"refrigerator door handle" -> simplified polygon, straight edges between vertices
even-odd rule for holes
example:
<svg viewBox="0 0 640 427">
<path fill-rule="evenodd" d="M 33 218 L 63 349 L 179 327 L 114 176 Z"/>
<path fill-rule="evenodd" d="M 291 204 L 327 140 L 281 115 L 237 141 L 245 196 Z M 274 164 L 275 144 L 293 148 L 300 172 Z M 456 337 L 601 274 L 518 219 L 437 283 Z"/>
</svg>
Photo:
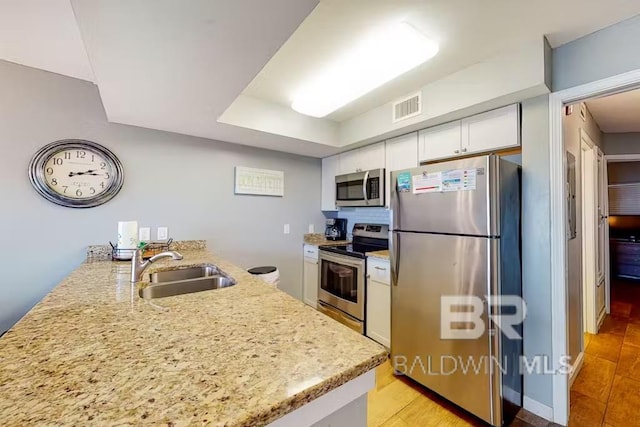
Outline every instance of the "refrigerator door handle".
<svg viewBox="0 0 640 427">
<path fill-rule="evenodd" d="M 392 233 L 392 253 L 394 256 L 394 264 L 391 272 L 392 278 L 392 286 L 398 286 L 399 269 L 400 257 L 400 233 Z"/>
<path fill-rule="evenodd" d="M 362 188 L 363 192 L 363 196 L 365 204 L 368 204 L 368 196 L 367 191 L 368 187 L 369 173 L 371 171 L 366 171 L 363 180 L 363 186 Z"/>
</svg>

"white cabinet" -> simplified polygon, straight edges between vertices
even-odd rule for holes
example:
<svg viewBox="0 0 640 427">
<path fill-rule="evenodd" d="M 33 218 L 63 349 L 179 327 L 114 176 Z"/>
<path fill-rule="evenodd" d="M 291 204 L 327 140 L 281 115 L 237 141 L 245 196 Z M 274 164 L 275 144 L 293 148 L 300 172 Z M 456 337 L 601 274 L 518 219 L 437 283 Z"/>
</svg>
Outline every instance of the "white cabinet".
<svg viewBox="0 0 640 427">
<path fill-rule="evenodd" d="M 316 246 L 304 244 L 303 249 L 303 257 L 304 261 L 303 266 L 303 302 L 317 309 L 319 275 L 318 264 L 318 247 Z"/>
<path fill-rule="evenodd" d="M 392 139 L 386 141 L 385 152 L 386 158 L 385 162 L 386 176 L 386 181 L 385 206 L 390 207 L 390 191 L 394 183 L 391 182 L 391 172 L 393 171 L 415 167 L 419 165 L 418 160 L 418 132 L 405 135 Z"/>
<path fill-rule="evenodd" d="M 332 156 L 322 159 L 322 171 L 321 194 L 321 211 L 333 211 L 337 210 L 335 203 L 336 195 L 335 177 L 338 173 L 339 155 Z"/>
<path fill-rule="evenodd" d="M 418 156 L 420 162 L 453 157 L 460 155 L 462 134 L 460 121 L 455 121 L 423 130 L 419 132 L 419 149 Z"/>
<path fill-rule="evenodd" d="M 355 150 L 344 152 L 339 155 L 339 159 L 338 174 L 344 174 L 375 169 L 380 169 L 385 167 L 385 143 L 383 142 L 373 144 Z"/>
<path fill-rule="evenodd" d="M 419 148 L 418 157 L 420 162 L 452 158 L 463 155 L 488 152 L 520 146 L 520 109 L 518 103 L 460 120 L 444 124 L 420 131 L 419 136 Z"/>
<path fill-rule="evenodd" d="M 467 118 L 461 121 L 462 137 L 462 144 L 461 151 L 468 153 L 477 153 L 520 146 L 519 105 L 516 104 L 501 108 Z"/>
<path fill-rule="evenodd" d="M 390 333 L 391 329 L 391 300 L 390 277 L 390 265 L 389 261 L 371 257 L 367 258 L 367 297 L 366 320 L 366 335 L 370 338 L 389 348 L 391 341 Z"/>
</svg>

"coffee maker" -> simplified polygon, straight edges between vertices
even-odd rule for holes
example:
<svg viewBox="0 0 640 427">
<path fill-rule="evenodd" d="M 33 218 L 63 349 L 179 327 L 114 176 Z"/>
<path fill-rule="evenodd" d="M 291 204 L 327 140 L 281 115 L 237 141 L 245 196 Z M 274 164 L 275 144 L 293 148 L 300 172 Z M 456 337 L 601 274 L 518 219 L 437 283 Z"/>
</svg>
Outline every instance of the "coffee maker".
<svg viewBox="0 0 640 427">
<path fill-rule="evenodd" d="M 347 219 L 339 218 L 333 219 L 326 219 L 325 238 L 328 240 L 334 240 L 332 241 L 341 240 L 347 240 Z"/>
</svg>

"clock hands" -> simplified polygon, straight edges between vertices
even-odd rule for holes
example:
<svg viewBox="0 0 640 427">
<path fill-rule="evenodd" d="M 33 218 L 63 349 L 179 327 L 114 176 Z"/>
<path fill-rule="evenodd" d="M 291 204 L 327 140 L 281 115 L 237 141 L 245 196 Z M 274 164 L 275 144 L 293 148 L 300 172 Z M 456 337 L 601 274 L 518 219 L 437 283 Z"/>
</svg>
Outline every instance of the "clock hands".
<svg viewBox="0 0 640 427">
<path fill-rule="evenodd" d="M 85 172 L 69 172 L 69 177 L 72 177 L 78 175 L 88 175 L 97 176 L 101 174 L 96 173 L 95 174 L 96 170 L 89 170 Z"/>
</svg>

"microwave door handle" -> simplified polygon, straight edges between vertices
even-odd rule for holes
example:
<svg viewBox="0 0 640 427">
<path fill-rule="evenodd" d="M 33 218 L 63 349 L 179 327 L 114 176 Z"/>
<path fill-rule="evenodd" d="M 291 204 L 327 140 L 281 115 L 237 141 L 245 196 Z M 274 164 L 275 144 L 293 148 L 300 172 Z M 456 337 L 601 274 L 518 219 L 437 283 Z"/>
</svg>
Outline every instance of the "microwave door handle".
<svg viewBox="0 0 640 427">
<path fill-rule="evenodd" d="M 367 193 L 369 176 L 369 171 L 366 171 L 363 180 L 363 195 L 365 204 L 368 204 L 368 197 Z"/>
</svg>

